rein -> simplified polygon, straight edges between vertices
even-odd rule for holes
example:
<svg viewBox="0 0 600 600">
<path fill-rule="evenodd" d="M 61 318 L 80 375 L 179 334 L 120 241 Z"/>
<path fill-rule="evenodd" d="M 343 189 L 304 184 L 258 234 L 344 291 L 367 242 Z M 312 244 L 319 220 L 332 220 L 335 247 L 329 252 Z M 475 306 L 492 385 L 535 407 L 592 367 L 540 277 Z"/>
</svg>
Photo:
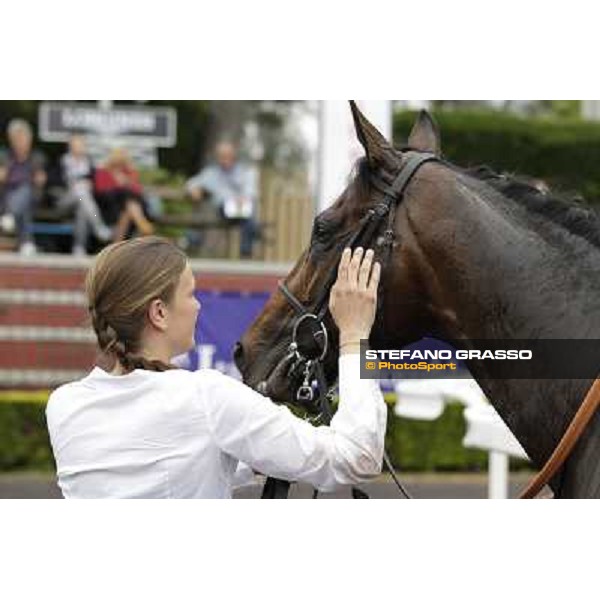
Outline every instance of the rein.
<svg viewBox="0 0 600 600">
<path fill-rule="evenodd" d="M 536 497 L 544 486 L 554 477 L 570 455 L 574 447 L 588 424 L 600 406 L 600 379 L 596 379 L 588 391 L 583 401 L 555 449 L 543 467 L 518 497 L 522 499 L 532 499 Z"/>
</svg>

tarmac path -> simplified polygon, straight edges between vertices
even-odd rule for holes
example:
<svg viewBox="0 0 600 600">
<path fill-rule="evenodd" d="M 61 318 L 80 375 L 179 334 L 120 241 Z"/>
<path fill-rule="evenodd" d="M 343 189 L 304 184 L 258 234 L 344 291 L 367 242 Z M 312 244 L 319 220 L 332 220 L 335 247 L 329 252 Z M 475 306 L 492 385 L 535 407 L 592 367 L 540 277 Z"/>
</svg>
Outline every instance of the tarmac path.
<svg viewBox="0 0 600 600">
<path fill-rule="evenodd" d="M 464 473 L 428 473 L 426 474 L 400 474 L 400 480 L 412 496 L 419 499 L 474 499 L 487 497 L 487 476 L 484 472 L 480 474 Z M 50 499 L 61 498 L 61 493 L 55 483 L 53 473 L 8 473 L 0 474 L 0 499 Z M 400 499 L 401 495 L 388 475 L 383 475 L 372 482 L 358 486 L 373 499 Z M 518 472 L 510 475 L 510 497 L 515 498 L 531 477 L 529 473 Z M 246 499 L 260 497 L 261 484 L 253 484 L 235 489 L 234 498 Z M 305 484 L 293 484 L 290 491 L 290 498 L 297 499 L 312 497 L 312 488 Z M 328 499 L 351 498 L 350 488 L 343 488 L 333 493 L 320 494 L 319 498 Z"/>
</svg>

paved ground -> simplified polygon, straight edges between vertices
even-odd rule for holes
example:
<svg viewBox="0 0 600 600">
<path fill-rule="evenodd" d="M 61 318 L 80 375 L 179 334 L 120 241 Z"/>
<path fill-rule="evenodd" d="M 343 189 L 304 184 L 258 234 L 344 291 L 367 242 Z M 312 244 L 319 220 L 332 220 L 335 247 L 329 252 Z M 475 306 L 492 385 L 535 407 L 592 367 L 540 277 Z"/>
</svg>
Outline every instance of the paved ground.
<svg viewBox="0 0 600 600">
<path fill-rule="evenodd" d="M 400 476 L 400 480 L 411 496 L 422 499 L 452 499 L 487 498 L 487 474 L 441 474 L 433 473 L 431 474 L 409 474 Z M 373 499 L 397 499 L 402 497 L 399 491 L 389 476 L 383 476 L 373 482 L 358 487 L 364 491 Z M 530 475 L 526 474 L 513 474 L 510 479 L 510 497 L 517 497 L 519 492 L 526 484 L 529 479 Z M 290 498 L 311 498 L 313 490 L 310 486 L 303 484 L 296 484 L 291 487 Z M 247 486 L 237 490 L 235 494 L 236 498 L 258 498 L 262 489 L 258 486 Z M 340 490 L 334 493 L 319 495 L 324 499 L 351 498 L 350 488 Z"/>
<path fill-rule="evenodd" d="M 462 499 L 487 497 L 487 474 L 406 474 L 400 478 L 410 494 L 416 498 L 427 499 Z M 33 498 L 41 499 L 62 498 L 51 474 L 23 473 L 0 474 L 0 498 L 26 499 Z M 399 498 L 400 494 L 389 477 L 383 476 L 373 482 L 360 486 L 372 498 Z M 530 478 L 528 473 L 511 474 L 510 481 L 510 495 L 515 498 Z M 235 498 L 256 498 L 260 496 L 261 487 L 256 484 L 237 489 L 235 493 Z M 290 498 L 310 498 L 313 492 L 310 486 L 302 484 L 292 485 Z M 322 498 L 350 498 L 350 489 L 343 489 L 335 493 L 321 495 Z"/>
</svg>

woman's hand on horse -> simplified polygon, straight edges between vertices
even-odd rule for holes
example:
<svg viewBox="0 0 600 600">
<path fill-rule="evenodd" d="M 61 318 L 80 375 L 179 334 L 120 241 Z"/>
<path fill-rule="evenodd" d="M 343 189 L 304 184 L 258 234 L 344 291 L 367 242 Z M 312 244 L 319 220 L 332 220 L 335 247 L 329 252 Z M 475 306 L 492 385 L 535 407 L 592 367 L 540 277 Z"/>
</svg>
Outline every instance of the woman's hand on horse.
<svg viewBox="0 0 600 600">
<path fill-rule="evenodd" d="M 331 290 L 329 305 L 329 309 L 340 332 L 340 347 L 350 345 L 358 346 L 359 340 L 368 338 L 374 321 L 377 304 L 377 289 L 380 277 L 381 266 L 378 262 L 373 263 L 374 251 L 370 249 L 365 252 L 359 247 L 352 253 L 351 248 L 346 248 L 343 253 L 339 264 L 337 280 Z"/>
</svg>

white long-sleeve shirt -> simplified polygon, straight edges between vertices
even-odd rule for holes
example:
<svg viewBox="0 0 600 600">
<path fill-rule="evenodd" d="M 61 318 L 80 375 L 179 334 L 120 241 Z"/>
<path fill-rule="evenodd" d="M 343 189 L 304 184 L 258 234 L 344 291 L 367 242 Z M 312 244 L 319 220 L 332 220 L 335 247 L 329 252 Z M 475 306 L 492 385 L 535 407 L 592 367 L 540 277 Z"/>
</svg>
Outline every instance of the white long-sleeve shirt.
<svg viewBox="0 0 600 600">
<path fill-rule="evenodd" d="M 340 356 L 340 398 L 339 407 L 329 426 L 316 427 L 296 417 L 285 406 L 279 406 L 242 383 L 215 370 L 153 372 L 139 369 L 125 375 L 114 376 L 96 367 L 83 379 L 60 386 L 51 395 L 45 412 L 57 469 L 58 482 L 65 498 L 230 498 L 237 461 L 242 461 L 260 473 L 288 480 L 308 482 L 322 491 L 329 491 L 340 485 L 358 483 L 378 474 L 381 468 L 386 420 L 386 407 L 377 381 L 360 379 L 359 354 Z"/>
</svg>

